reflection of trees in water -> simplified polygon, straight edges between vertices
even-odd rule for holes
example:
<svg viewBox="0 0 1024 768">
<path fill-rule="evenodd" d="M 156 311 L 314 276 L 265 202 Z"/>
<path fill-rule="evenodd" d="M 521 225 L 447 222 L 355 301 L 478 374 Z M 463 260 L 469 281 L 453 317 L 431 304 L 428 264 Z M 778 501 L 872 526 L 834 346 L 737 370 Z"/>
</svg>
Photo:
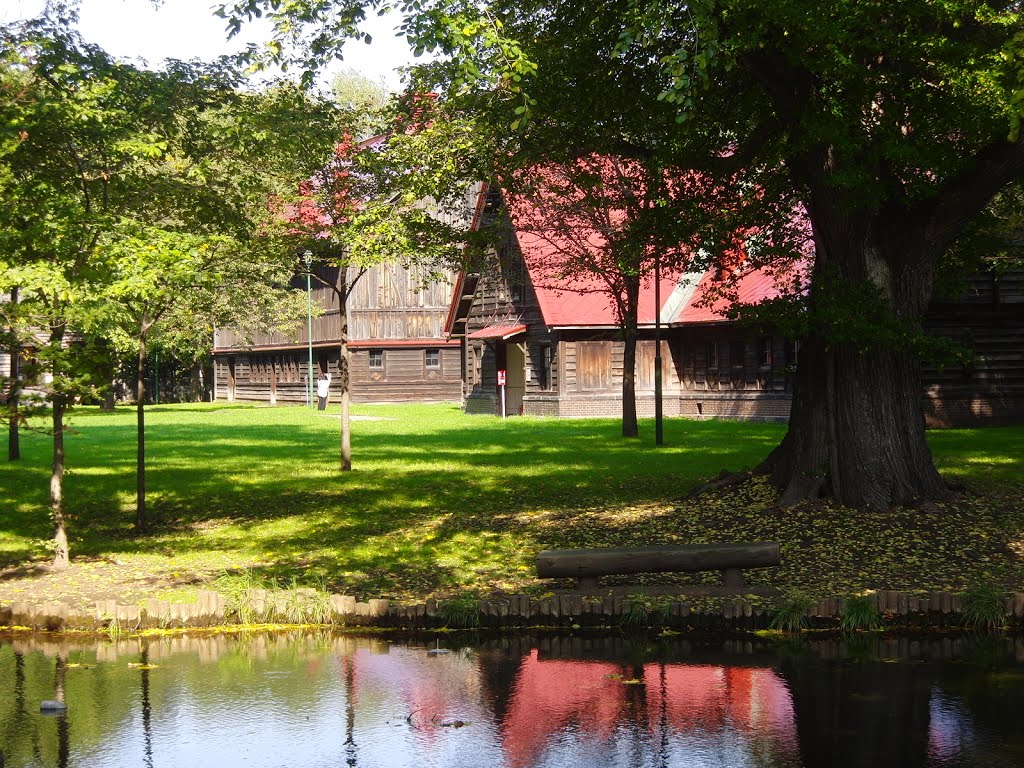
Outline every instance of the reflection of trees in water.
<svg viewBox="0 0 1024 768">
<path fill-rule="evenodd" d="M 58 768 L 67 768 L 70 750 L 69 718 L 66 711 L 55 716 L 58 742 Z M 67 666 L 67 649 L 62 647 L 56 658 L 55 667 L 55 678 L 54 687 L 56 700 L 66 704 L 66 693 L 65 689 Z"/>
<path fill-rule="evenodd" d="M 658 708 L 658 720 L 659 738 L 657 746 L 658 762 L 659 768 L 668 768 L 670 758 L 668 728 L 668 711 L 667 704 L 668 692 L 666 668 L 665 662 L 659 662 L 658 667 L 659 672 L 658 681 L 658 689 L 660 697 Z"/>
<path fill-rule="evenodd" d="M 1024 730 L 1020 726 L 1021 714 L 1024 710 L 1024 671 L 1019 664 L 1024 658 L 1024 638 L 1016 637 L 1009 645 L 1004 638 L 980 635 L 969 638 L 963 663 L 938 667 L 935 674 L 936 687 L 932 704 L 932 711 L 936 724 L 931 731 L 929 748 L 934 757 L 942 759 L 968 752 L 978 765 L 997 765 L 1008 754 L 1016 757 L 1016 764 L 1024 766 Z"/>
<path fill-rule="evenodd" d="M 14 668 L 15 680 L 13 688 L 16 711 L 21 714 L 25 714 L 25 663 L 24 654 L 18 651 L 14 651 L 15 669 Z"/>
<path fill-rule="evenodd" d="M 418 649 L 398 649 L 382 656 L 388 645 L 380 640 L 295 636 L 248 637 L 240 645 L 223 638 L 195 643 L 167 639 L 91 644 L 104 669 L 78 672 L 68 659 L 78 640 L 18 639 L 15 652 L 0 648 L 0 718 L 0 737 L 10 765 L 68 766 L 72 736 L 77 750 L 127 736 L 118 730 L 130 722 L 133 744 L 144 743 L 144 766 L 151 768 L 171 744 L 153 744 L 157 717 L 168 691 L 168 674 L 150 673 L 146 665 L 178 653 L 187 654 L 174 664 L 176 678 L 192 692 L 200 712 L 208 714 L 211 669 L 218 670 L 221 683 L 251 692 L 253 683 L 292 711 L 308 703 L 304 686 L 285 686 L 285 677 L 263 677 L 267 669 L 293 667 L 297 659 L 307 659 L 307 672 L 335 653 L 333 692 L 345 694 L 344 713 L 335 717 L 330 748 L 352 768 L 374 759 L 376 723 L 361 693 L 423 713 L 412 748 L 432 757 L 442 744 L 479 737 L 480 730 L 443 730 L 432 714 L 454 713 L 475 725 L 495 724 L 481 747 L 503 751 L 505 766 L 530 767 L 550 748 L 565 749 L 571 736 L 580 755 L 600 753 L 609 764 L 671 766 L 699 744 L 736 754 L 752 765 L 914 767 L 948 759 L 970 765 L 1007 765 L 1008 755 L 1024 755 L 1024 733 L 1015 722 L 1024 708 L 1024 673 L 1013 653 L 1024 659 L 1024 640 L 978 642 L 946 637 L 934 642 L 867 638 L 858 645 L 842 639 L 804 645 L 787 657 L 766 646 L 651 640 L 641 644 L 627 638 L 524 636 L 490 639 L 471 652 L 428 657 Z M 39 718 L 38 701 L 55 696 L 68 702 L 76 733 L 67 717 Z M 144 666 L 128 671 L 129 653 Z M 938 664 L 953 655 L 969 663 Z M 364 737 L 356 739 L 356 709 Z M 904 653 L 919 663 L 897 660 Z M 141 718 L 134 698 L 141 693 Z"/>
<path fill-rule="evenodd" d="M 355 725 L 354 680 L 354 673 L 353 654 L 349 653 L 342 657 L 342 662 L 346 701 L 345 708 L 346 725 L 345 732 L 345 746 L 346 764 L 351 768 L 357 768 L 357 751 L 354 737 Z"/>
<path fill-rule="evenodd" d="M 143 641 L 140 657 L 141 668 L 140 673 L 142 720 L 144 747 L 144 765 L 148 768 L 153 768 L 153 752 L 151 722 L 152 715 L 150 697 L 149 644 Z"/>
<path fill-rule="evenodd" d="M 625 703 L 625 713 L 631 726 L 631 752 L 629 764 L 635 766 L 641 765 L 645 762 L 644 757 L 646 751 L 645 736 L 651 732 L 648 714 L 646 667 L 642 664 L 623 665 L 623 678 L 632 681 L 639 681 L 624 686 L 626 690 Z"/>
<path fill-rule="evenodd" d="M 923 664 L 872 661 L 816 660 L 805 656 L 785 659 L 780 668 L 792 694 L 802 763 L 807 766 L 833 766 L 837 768 L 914 768 L 926 764 L 929 723 L 930 682 L 928 673 Z"/>
<path fill-rule="evenodd" d="M 481 701 L 493 715 L 496 726 L 501 730 L 507 717 L 515 686 L 524 658 L 528 656 L 532 649 L 529 639 L 520 635 L 489 640 L 480 645 L 477 656 L 480 671 Z"/>
</svg>

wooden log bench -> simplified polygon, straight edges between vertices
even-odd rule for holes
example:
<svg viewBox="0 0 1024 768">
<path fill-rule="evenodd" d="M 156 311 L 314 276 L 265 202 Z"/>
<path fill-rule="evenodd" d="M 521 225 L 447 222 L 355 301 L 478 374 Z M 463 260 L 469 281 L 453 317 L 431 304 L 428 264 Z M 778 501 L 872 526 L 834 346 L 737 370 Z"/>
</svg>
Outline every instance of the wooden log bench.
<svg viewBox="0 0 1024 768">
<path fill-rule="evenodd" d="M 684 588 L 687 593 L 711 595 L 717 594 L 772 593 L 772 589 L 747 587 L 744 583 L 741 569 L 777 566 L 781 563 L 779 542 L 757 542 L 742 544 L 700 544 L 564 550 L 548 550 L 540 552 L 536 559 L 537 577 L 542 578 L 558 578 L 575 577 L 579 591 L 597 591 L 599 577 L 647 573 L 670 573 L 720 570 L 724 581 L 719 588 L 699 584 Z M 656 590 L 664 592 L 679 591 L 683 588 Z"/>
</svg>

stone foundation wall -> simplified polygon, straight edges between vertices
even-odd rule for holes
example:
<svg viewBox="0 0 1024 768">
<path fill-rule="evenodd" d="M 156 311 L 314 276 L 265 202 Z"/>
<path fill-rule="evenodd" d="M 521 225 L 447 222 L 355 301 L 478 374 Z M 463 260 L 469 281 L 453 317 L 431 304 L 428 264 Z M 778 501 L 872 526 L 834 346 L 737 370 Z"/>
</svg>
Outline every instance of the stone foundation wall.
<svg viewBox="0 0 1024 768">
<path fill-rule="evenodd" d="M 715 418 L 734 420 L 787 422 L 789 417 L 791 406 L 791 396 L 785 393 L 749 392 L 736 392 L 725 395 L 707 392 L 687 392 L 680 394 L 678 403 L 679 415 L 692 419 Z"/>
<path fill-rule="evenodd" d="M 497 412 L 497 402 L 496 397 L 476 394 L 474 394 L 465 398 L 463 405 L 464 412 L 468 414 L 481 415 L 495 415 Z"/>
<path fill-rule="evenodd" d="M 668 417 L 684 417 L 693 419 L 714 418 L 736 420 L 785 422 L 789 417 L 792 397 L 785 393 L 749 392 L 735 392 L 724 395 L 716 392 L 666 392 L 663 397 L 663 416 Z M 616 392 L 590 395 L 544 396 L 525 396 L 523 404 L 523 415 L 569 418 L 622 418 L 621 395 Z M 637 413 L 640 418 L 653 418 L 655 414 L 654 394 L 642 393 L 637 395 Z M 485 408 L 467 401 L 466 413 L 492 413 L 490 404 Z"/>
</svg>

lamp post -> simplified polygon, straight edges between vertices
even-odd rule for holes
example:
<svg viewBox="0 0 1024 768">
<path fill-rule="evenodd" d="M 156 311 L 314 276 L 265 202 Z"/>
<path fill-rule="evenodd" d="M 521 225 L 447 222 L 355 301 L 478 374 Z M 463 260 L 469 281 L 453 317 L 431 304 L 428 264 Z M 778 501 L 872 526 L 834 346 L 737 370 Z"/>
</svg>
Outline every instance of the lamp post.
<svg viewBox="0 0 1024 768">
<path fill-rule="evenodd" d="M 313 371 L 312 334 L 312 311 L 311 288 L 311 267 L 313 254 L 309 249 L 303 253 L 303 257 L 306 268 L 307 296 L 307 338 L 308 356 L 307 379 L 307 403 L 312 408 L 314 403 L 313 394 L 313 382 L 312 375 Z"/>
<path fill-rule="evenodd" d="M 655 354 L 654 363 L 655 411 L 655 441 L 657 447 L 663 445 L 663 402 L 662 379 L 661 330 L 660 258 L 656 253 L 654 274 L 655 278 Z"/>
</svg>

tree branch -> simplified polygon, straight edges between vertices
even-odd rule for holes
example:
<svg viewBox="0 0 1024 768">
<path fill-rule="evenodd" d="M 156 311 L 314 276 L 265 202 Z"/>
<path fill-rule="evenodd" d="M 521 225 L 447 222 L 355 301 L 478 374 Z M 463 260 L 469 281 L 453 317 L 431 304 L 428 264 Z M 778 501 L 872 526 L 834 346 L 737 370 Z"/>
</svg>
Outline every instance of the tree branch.
<svg viewBox="0 0 1024 768">
<path fill-rule="evenodd" d="M 926 215 L 925 237 L 932 247 L 944 252 L 963 231 L 965 227 L 991 200 L 1000 189 L 1016 179 L 1024 176 L 1024 140 L 1019 139 L 1015 143 L 1001 142 L 987 146 L 975 154 L 975 162 L 945 183 L 937 197 L 930 201 Z"/>
</svg>

